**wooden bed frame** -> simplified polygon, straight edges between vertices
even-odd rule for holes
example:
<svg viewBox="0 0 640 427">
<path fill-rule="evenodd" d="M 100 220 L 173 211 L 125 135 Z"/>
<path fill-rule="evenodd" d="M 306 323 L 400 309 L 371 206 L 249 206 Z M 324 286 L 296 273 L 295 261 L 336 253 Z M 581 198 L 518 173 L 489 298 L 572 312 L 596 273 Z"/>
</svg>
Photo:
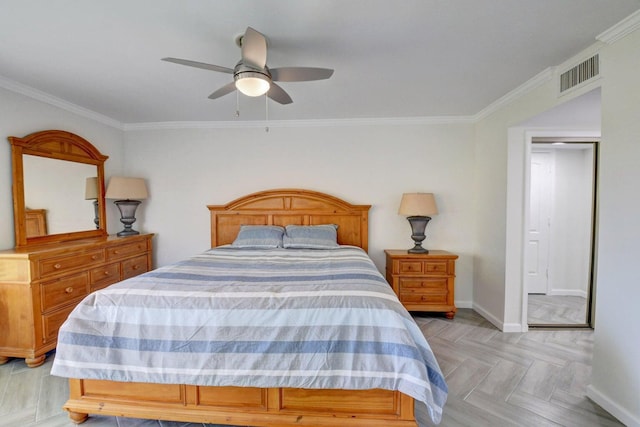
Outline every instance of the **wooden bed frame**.
<svg viewBox="0 0 640 427">
<path fill-rule="evenodd" d="M 235 425 L 268 426 L 300 425 L 311 426 L 355 426 L 370 427 L 381 426 L 416 427 L 413 398 L 399 392 L 379 389 L 367 390 L 329 390 L 282 388 L 209 387 L 175 384 L 126 383 L 100 380 L 70 379 L 70 397 L 64 406 L 73 422 L 82 423 L 91 414 L 178 421 Z M 353 205 L 324 193 L 294 189 L 283 189 L 255 193 L 221 206 L 208 206 L 211 217 L 211 247 L 233 242 L 241 224 L 263 225 L 268 224 L 284 225 L 291 224 L 308 225 L 332 223 L 338 224 L 338 243 L 358 246 L 368 250 L 368 205 Z"/>
</svg>

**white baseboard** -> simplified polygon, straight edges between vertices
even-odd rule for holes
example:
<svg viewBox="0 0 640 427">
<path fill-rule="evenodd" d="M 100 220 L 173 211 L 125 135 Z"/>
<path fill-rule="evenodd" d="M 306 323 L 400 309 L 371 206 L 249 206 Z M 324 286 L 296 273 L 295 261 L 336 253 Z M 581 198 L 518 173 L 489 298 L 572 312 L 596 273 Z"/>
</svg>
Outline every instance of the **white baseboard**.
<svg viewBox="0 0 640 427">
<path fill-rule="evenodd" d="M 587 387 L 587 397 L 596 403 L 628 427 L 640 427 L 640 415 L 636 415 L 632 414 L 627 410 L 619 405 L 604 394 L 596 389 L 592 384 Z"/>
<path fill-rule="evenodd" d="M 473 302 L 471 301 L 454 301 L 456 308 L 466 308 L 473 309 Z"/>
<path fill-rule="evenodd" d="M 557 296 L 577 296 L 582 297 L 586 299 L 587 297 L 587 291 L 583 290 L 571 289 L 553 289 L 548 292 L 548 295 Z"/>
<path fill-rule="evenodd" d="M 508 333 L 523 332 L 522 324 L 518 323 L 505 323 L 501 321 L 496 317 L 477 303 L 473 303 L 472 308 L 482 316 L 503 332 Z"/>
</svg>

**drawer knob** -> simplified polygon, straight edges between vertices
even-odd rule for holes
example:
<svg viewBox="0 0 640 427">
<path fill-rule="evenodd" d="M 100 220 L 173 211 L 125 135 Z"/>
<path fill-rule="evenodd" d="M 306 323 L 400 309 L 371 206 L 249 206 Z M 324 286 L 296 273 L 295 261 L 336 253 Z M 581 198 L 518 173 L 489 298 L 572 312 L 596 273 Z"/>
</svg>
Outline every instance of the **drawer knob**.
<svg viewBox="0 0 640 427">
<path fill-rule="evenodd" d="M 114 250 L 113 253 L 115 254 L 119 254 L 120 253 L 119 250 Z"/>
<path fill-rule="evenodd" d="M 109 271 L 105 271 L 104 274 L 105 276 L 109 276 L 110 274 L 110 272 Z"/>
<path fill-rule="evenodd" d="M 73 291 L 74 290 L 73 287 L 69 287 L 65 288 L 65 292 L 68 294 L 71 294 Z"/>
<path fill-rule="evenodd" d="M 98 256 L 94 254 L 94 255 L 91 256 L 91 259 L 94 260 L 98 259 Z"/>
<path fill-rule="evenodd" d="M 62 265 L 58 263 L 53 266 L 55 269 L 59 269 L 63 266 Z"/>
<path fill-rule="evenodd" d="M 132 268 L 132 270 L 136 270 L 140 268 L 138 265 L 133 265 Z"/>
</svg>

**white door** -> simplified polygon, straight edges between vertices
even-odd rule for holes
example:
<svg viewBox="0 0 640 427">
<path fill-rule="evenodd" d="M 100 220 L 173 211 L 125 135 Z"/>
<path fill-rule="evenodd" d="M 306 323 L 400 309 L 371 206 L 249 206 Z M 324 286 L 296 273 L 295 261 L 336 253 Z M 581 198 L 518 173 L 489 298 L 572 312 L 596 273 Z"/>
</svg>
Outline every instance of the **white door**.
<svg viewBox="0 0 640 427">
<path fill-rule="evenodd" d="M 548 152 L 532 152 L 531 159 L 530 200 L 529 224 L 527 236 L 527 246 L 525 256 L 525 282 L 527 293 L 547 294 L 548 290 L 549 244 L 551 208 L 550 203 L 552 192 L 551 178 L 552 168 L 552 153 Z"/>
</svg>

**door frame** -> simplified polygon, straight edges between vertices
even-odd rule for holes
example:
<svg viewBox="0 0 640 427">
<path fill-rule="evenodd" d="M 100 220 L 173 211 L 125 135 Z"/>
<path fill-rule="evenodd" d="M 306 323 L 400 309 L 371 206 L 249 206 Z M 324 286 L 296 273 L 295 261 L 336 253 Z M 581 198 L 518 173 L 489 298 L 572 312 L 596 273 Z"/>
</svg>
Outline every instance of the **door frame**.
<svg viewBox="0 0 640 427">
<path fill-rule="evenodd" d="M 541 324 L 529 323 L 527 318 L 527 324 L 529 328 L 568 328 L 593 327 L 592 310 L 595 303 L 594 292 L 594 273 L 595 259 L 594 252 L 595 248 L 596 224 L 595 219 L 597 211 L 596 207 L 597 199 L 598 167 L 598 158 L 599 138 L 539 138 L 533 137 L 531 143 L 531 150 L 530 154 L 532 157 L 534 152 L 533 147 L 539 144 L 557 143 L 590 145 L 592 152 L 591 164 L 589 170 L 592 179 L 591 188 L 591 199 L 589 216 L 590 220 L 589 225 L 590 233 L 588 253 L 586 305 L 585 310 L 585 322 L 573 324 L 561 324 L 557 323 Z M 529 191 L 526 195 L 526 208 L 528 213 L 530 198 L 530 185 L 531 175 L 529 171 Z M 527 252 L 528 247 L 525 245 L 523 252 L 525 260 L 529 254 Z M 529 293 L 525 282 L 525 289 L 527 304 L 528 302 Z M 525 229 L 529 229 L 529 217 L 525 223 Z M 530 166 L 532 161 L 530 156 Z M 550 152 L 554 153 L 553 148 Z"/>
<path fill-rule="evenodd" d="M 570 325 L 574 327 L 594 328 L 595 322 L 595 291 L 597 287 L 595 269 L 597 260 L 596 243 L 598 232 L 598 214 L 599 210 L 598 187 L 599 144 L 601 139 L 600 132 L 591 130 L 582 131 L 576 130 L 572 131 L 559 129 L 555 130 L 547 129 L 523 128 L 519 131 L 524 133 L 524 159 L 522 180 L 522 221 L 520 225 L 520 243 L 518 260 L 520 276 L 518 280 L 520 284 L 521 318 L 520 328 L 522 333 L 529 331 L 528 316 L 528 296 L 526 286 L 524 265 L 529 218 L 530 172 L 531 153 L 534 139 L 541 142 L 546 138 L 557 140 L 580 142 L 594 142 L 594 185 L 591 250 L 589 278 L 590 282 L 587 306 L 588 323 L 583 325 Z M 558 326 L 551 325 L 550 327 L 567 327 L 566 325 Z M 514 333 L 515 330 L 508 330 Z"/>
</svg>

